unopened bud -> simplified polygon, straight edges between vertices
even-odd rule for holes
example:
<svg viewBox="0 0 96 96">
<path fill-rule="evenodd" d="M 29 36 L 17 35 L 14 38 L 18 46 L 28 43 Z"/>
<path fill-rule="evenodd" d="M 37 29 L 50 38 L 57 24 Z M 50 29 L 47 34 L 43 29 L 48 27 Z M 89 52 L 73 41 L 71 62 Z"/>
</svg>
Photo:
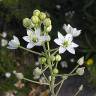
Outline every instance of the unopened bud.
<svg viewBox="0 0 96 96">
<path fill-rule="evenodd" d="M 84 56 L 80 58 L 77 62 L 79 65 L 83 65 L 84 63 Z"/>
<path fill-rule="evenodd" d="M 49 32 L 52 30 L 52 25 L 51 25 L 47 27 L 46 26 L 46 31 Z"/>
<path fill-rule="evenodd" d="M 50 18 L 46 18 L 44 21 L 44 25 L 48 27 L 49 26 L 51 25 L 51 21 Z"/>
<path fill-rule="evenodd" d="M 39 19 L 37 16 L 32 16 L 31 18 L 33 23 L 36 24 L 38 24 L 40 20 Z"/>
<path fill-rule="evenodd" d="M 31 21 L 29 18 L 25 18 L 24 20 L 23 18 L 23 25 L 25 28 L 29 28 L 30 27 L 32 22 Z"/>
<path fill-rule="evenodd" d="M 55 68 L 54 70 L 53 68 L 53 73 L 55 74 L 59 74 L 57 73 L 59 72 L 57 68 Z"/>
<path fill-rule="evenodd" d="M 85 73 L 84 72 L 85 67 L 81 67 L 83 68 L 78 68 L 76 71 L 77 74 L 81 76 Z"/>
<path fill-rule="evenodd" d="M 24 78 L 23 74 L 21 73 L 17 73 L 15 74 L 18 79 L 20 80 Z"/>
<path fill-rule="evenodd" d="M 41 11 L 39 17 L 42 21 L 43 20 L 46 18 L 46 14 L 42 12 Z"/>
<path fill-rule="evenodd" d="M 40 15 L 40 11 L 38 10 L 34 10 L 33 13 L 34 16 L 39 16 Z"/>
<path fill-rule="evenodd" d="M 42 64 L 46 63 L 46 58 L 45 57 L 41 57 L 39 60 L 40 64 Z"/>
<path fill-rule="evenodd" d="M 79 88 L 80 91 L 84 90 L 83 89 L 83 85 L 81 84 Z"/>
<path fill-rule="evenodd" d="M 60 55 L 56 55 L 56 57 L 55 58 L 57 62 L 61 60 L 61 56 Z"/>
<path fill-rule="evenodd" d="M 41 69 L 38 67 L 37 66 L 35 70 L 34 68 L 33 75 L 41 75 L 42 73 Z"/>
<path fill-rule="evenodd" d="M 55 56 L 51 55 L 50 57 L 51 61 L 55 61 Z"/>
</svg>

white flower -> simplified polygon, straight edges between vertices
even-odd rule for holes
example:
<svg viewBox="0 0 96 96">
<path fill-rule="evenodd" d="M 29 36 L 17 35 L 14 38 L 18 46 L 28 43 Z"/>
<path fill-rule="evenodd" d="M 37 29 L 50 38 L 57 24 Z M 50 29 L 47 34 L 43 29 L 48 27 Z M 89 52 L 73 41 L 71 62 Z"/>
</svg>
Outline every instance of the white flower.
<svg viewBox="0 0 96 96">
<path fill-rule="evenodd" d="M 47 41 L 51 38 L 48 36 L 41 36 L 41 32 L 40 28 L 36 28 L 38 29 L 35 29 L 35 31 L 29 30 L 28 28 L 27 33 L 28 36 L 24 36 L 23 39 L 27 42 L 28 42 L 27 48 L 29 48 L 29 49 L 34 47 L 35 46 L 41 46 L 43 42 Z"/>
<path fill-rule="evenodd" d="M 39 79 L 41 74 L 42 74 L 42 72 L 40 68 L 38 67 L 36 67 L 36 70 L 35 68 L 33 72 L 34 78 L 35 79 Z"/>
<path fill-rule="evenodd" d="M 25 78 L 24 77 L 23 73 L 16 73 L 18 72 L 14 73 L 16 75 L 17 79 L 21 80 L 21 79 Z"/>
<path fill-rule="evenodd" d="M 12 73 L 6 72 L 8 73 L 5 73 L 6 78 L 10 78 L 11 74 Z"/>
<path fill-rule="evenodd" d="M 53 41 L 60 46 L 59 49 L 59 53 L 64 53 L 66 50 L 73 54 L 75 54 L 75 49 L 74 48 L 79 46 L 73 42 L 72 43 L 73 38 L 71 34 L 66 34 L 68 35 L 64 36 L 59 32 L 58 33 L 58 38 L 57 38 Z"/>
<path fill-rule="evenodd" d="M 8 43 L 8 41 L 4 39 L 1 39 L 1 46 L 3 47 L 7 45 Z"/>
<path fill-rule="evenodd" d="M 64 24 L 63 27 L 63 29 L 67 32 L 65 33 L 72 34 L 73 37 L 76 37 L 80 35 L 81 34 L 81 30 L 76 30 L 78 29 L 74 28 L 69 24 L 68 25 Z"/>
<path fill-rule="evenodd" d="M 15 36 L 13 36 L 13 38 L 10 42 L 9 40 L 8 47 L 6 48 L 11 49 L 17 49 L 20 45 L 19 39 Z"/>
<path fill-rule="evenodd" d="M 5 38 L 7 35 L 6 31 L 5 33 L 4 31 L 2 34 L 2 38 L 3 36 Z"/>
<path fill-rule="evenodd" d="M 84 72 L 85 67 L 81 67 L 83 68 L 78 68 L 76 71 L 77 74 L 81 76 L 85 73 Z"/>
<path fill-rule="evenodd" d="M 79 65 L 83 65 L 84 63 L 84 56 L 80 58 L 77 62 Z"/>
</svg>

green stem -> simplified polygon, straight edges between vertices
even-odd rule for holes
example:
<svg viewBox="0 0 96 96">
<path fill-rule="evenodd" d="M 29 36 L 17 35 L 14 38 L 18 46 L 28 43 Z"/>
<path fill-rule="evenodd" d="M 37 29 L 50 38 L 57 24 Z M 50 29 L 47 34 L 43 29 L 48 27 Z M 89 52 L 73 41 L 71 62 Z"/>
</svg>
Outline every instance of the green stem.
<svg viewBox="0 0 96 96">
<path fill-rule="evenodd" d="M 60 76 L 60 77 L 65 76 L 74 76 L 78 74 L 76 73 L 72 74 L 69 74 L 71 75 L 67 74 L 62 75 L 64 74 L 58 74 L 57 77 Z M 55 85 L 56 88 L 62 81 L 62 80 L 56 84 Z"/>
<path fill-rule="evenodd" d="M 54 55 L 58 52 L 58 48 L 57 50 L 51 55 Z"/>
<path fill-rule="evenodd" d="M 41 56 L 42 54 L 38 52 L 34 51 L 28 49 L 23 47 L 24 46 L 20 46 L 18 47 L 29 52 L 36 54 Z"/>
<path fill-rule="evenodd" d="M 58 96 L 60 90 L 62 86 L 65 79 L 64 77 L 61 82 L 59 83 L 61 83 L 58 90 L 56 94 L 56 96 Z M 69 74 L 69 77 L 79 66 L 78 64 Z"/>
<path fill-rule="evenodd" d="M 75 95 L 72 96 L 77 96 L 80 92 L 82 90 L 78 90 L 75 94 Z"/>
<path fill-rule="evenodd" d="M 54 85 L 55 79 L 53 78 L 55 78 L 52 71 L 52 65 L 50 59 L 50 52 L 48 52 L 48 62 L 51 75 L 51 79 L 50 86 L 51 96 L 56 96 L 54 92 Z M 47 45 L 49 51 L 50 49 L 49 42 L 47 42 Z"/>
<path fill-rule="evenodd" d="M 61 82 L 61 83 L 58 90 L 57 91 L 56 96 L 58 96 L 59 93 L 62 86 L 65 79 L 64 78 Z"/>
<path fill-rule="evenodd" d="M 32 80 L 26 78 L 22 78 L 25 80 L 36 84 L 43 85 L 50 85 L 47 83 L 42 83 Z"/>
<path fill-rule="evenodd" d="M 76 73 L 72 74 L 58 74 L 57 77 L 68 76 L 73 76 L 78 74 Z"/>
</svg>

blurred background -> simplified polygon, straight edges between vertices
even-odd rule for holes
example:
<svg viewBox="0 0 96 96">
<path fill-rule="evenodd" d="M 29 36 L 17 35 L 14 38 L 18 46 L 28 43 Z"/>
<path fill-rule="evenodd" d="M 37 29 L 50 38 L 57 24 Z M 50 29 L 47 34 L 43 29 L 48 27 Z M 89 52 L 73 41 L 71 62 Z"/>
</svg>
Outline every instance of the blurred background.
<svg viewBox="0 0 96 96">
<path fill-rule="evenodd" d="M 13 85 L 18 83 L 16 79 L 13 75 L 9 78 L 5 75 L 9 73 L 11 74 L 13 70 L 16 70 L 23 73 L 28 78 L 32 79 L 32 72 L 34 68 L 35 63 L 39 60 L 37 56 L 24 51 L 19 49 L 17 50 L 9 50 L 6 48 L 7 40 L 11 39 L 13 35 L 16 35 L 20 40 L 22 45 L 25 46 L 25 43 L 26 44 L 22 38 L 26 34 L 26 30 L 23 26 L 22 21 L 25 17 L 31 18 L 33 10 L 38 9 L 42 11 L 46 12 L 51 19 L 53 28 L 51 32 L 50 33 L 52 40 L 55 40 L 53 39 L 57 37 L 57 32 L 59 31 L 63 34 L 65 34 L 63 27 L 64 24 L 71 24 L 71 26 L 78 29 L 78 30 L 82 30 L 82 32 L 80 36 L 74 40 L 78 45 L 81 45 L 76 50 L 76 54 L 75 56 L 71 54 L 66 52 L 66 53 L 62 55 L 62 59 L 63 58 L 58 67 L 61 71 L 61 72 L 65 72 L 67 73 L 71 71 L 76 65 L 76 61 L 82 56 L 85 56 L 85 62 L 84 66 L 86 67 L 86 71 L 83 77 L 75 77 L 68 79 L 64 85 L 64 87 L 61 91 L 60 96 L 70 96 L 76 92 L 76 88 L 82 84 L 84 84 L 84 90 L 77 96 L 96 96 L 95 92 L 96 90 L 96 40 L 96 0 L 0 0 L 0 33 L 4 36 L 2 37 L 4 38 L 0 37 L 0 85 L 0 96 L 40 96 L 38 95 L 32 95 L 31 93 L 33 89 L 36 90 L 40 90 L 40 92 L 46 94 L 44 95 L 39 95 L 42 96 L 48 96 L 47 91 L 39 86 L 31 84 L 27 82 L 19 82 L 19 88 Z M 51 41 L 50 44 L 51 44 L 51 48 L 58 47 L 53 43 L 55 42 Z M 38 51 L 36 50 L 42 51 L 42 47 L 38 48 L 36 47 L 32 49 L 36 51 Z M 73 85 L 76 84 L 76 86 Z M 24 86 L 24 87 L 21 86 L 25 85 Z"/>
</svg>

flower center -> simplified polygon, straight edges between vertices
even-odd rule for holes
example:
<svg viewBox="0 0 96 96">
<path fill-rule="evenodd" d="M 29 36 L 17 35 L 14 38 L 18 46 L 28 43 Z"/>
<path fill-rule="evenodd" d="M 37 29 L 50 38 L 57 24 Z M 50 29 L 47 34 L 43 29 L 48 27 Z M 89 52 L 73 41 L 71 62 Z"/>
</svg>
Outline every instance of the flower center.
<svg viewBox="0 0 96 96">
<path fill-rule="evenodd" d="M 64 40 L 63 47 L 68 47 L 70 43 L 71 42 L 65 41 Z"/>
<path fill-rule="evenodd" d="M 35 44 L 38 40 L 38 39 L 35 35 L 32 37 L 32 40 Z"/>
</svg>

